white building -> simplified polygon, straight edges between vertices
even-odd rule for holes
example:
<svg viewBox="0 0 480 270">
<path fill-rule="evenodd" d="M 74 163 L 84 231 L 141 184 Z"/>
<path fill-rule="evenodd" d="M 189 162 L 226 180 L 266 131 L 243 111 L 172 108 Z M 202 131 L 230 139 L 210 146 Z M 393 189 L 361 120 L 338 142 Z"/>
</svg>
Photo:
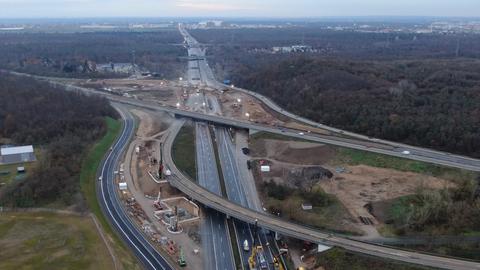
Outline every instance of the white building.
<svg viewBox="0 0 480 270">
<path fill-rule="evenodd" d="M 28 145 L 26 146 L 8 147 L 4 147 L 0 148 L 0 164 L 14 164 L 19 163 L 32 162 L 36 160 L 34 153 L 34 150 L 32 145 Z"/>
</svg>

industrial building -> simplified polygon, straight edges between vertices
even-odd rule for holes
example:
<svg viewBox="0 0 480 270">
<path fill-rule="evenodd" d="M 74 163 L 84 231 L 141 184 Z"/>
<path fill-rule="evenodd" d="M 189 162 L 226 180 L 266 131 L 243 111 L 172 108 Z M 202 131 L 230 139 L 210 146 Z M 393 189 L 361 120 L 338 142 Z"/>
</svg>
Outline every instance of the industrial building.
<svg viewBox="0 0 480 270">
<path fill-rule="evenodd" d="M 32 145 L 27 145 L 27 146 L 5 147 L 1 147 L 0 150 L 0 164 L 12 164 L 30 162 L 36 161 L 34 150 Z"/>
</svg>

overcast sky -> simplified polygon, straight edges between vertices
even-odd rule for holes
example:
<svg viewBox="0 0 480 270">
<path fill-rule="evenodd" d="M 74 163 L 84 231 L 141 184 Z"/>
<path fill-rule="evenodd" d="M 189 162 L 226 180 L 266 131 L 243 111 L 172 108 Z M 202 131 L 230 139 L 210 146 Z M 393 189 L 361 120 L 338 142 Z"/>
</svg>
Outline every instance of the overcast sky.
<svg viewBox="0 0 480 270">
<path fill-rule="evenodd" d="M 480 0 L 0 0 L 0 18 L 30 18 L 97 17 L 188 17 L 197 16 L 220 17 L 311 17 L 334 16 L 368 16 L 383 15 L 406 16 L 469 16 L 473 17 L 480 16 Z"/>
</svg>

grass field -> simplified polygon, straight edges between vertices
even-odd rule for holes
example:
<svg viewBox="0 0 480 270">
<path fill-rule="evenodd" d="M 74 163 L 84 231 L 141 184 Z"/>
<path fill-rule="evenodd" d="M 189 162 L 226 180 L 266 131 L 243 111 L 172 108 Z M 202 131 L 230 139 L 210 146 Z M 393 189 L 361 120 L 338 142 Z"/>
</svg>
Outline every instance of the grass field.
<svg viewBox="0 0 480 270">
<path fill-rule="evenodd" d="M 250 138 L 252 140 L 258 140 L 263 139 L 276 140 L 291 141 L 295 141 L 312 142 L 312 141 L 304 139 L 293 137 L 288 136 L 274 133 L 265 132 L 261 131 L 251 135 Z"/>
<path fill-rule="evenodd" d="M 174 141 L 172 148 L 172 157 L 174 162 L 179 169 L 184 172 L 193 179 L 196 180 L 196 166 L 195 143 L 195 134 L 193 126 L 187 124 L 182 127 Z"/>
<path fill-rule="evenodd" d="M 460 169 L 441 166 L 419 161 L 412 160 L 374 153 L 346 148 L 338 148 L 335 162 L 340 163 L 345 163 L 351 165 L 366 165 L 376 167 L 394 169 L 400 171 L 404 171 L 413 172 L 435 176 L 450 180 L 470 180 L 475 179 L 477 173 L 470 171 Z"/>
<path fill-rule="evenodd" d="M 7 212 L 0 214 L 0 269 L 10 270 L 31 269 L 45 270 L 66 269 L 77 270 L 90 269 L 114 269 L 113 261 L 91 218 L 50 213 L 23 213 Z"/>
<path fill-rule="evenodd" d="M 332 163 L 354 165 L 365 165 L 375 167 L 393 169 L 403 171 L 413 172 L 435 176 L 450 180 L 468 180 L 475 179 L 478 174 L 474 172 L 455 168 L 440 166 L 429 163 L 391 156 L 358 150 L 334 146 L 330 146 L 337 150 L 337 154 Z M 297 138 L 294 138 L 282 135 L 264 132 L 260 132 L 251 136 L 251 140 L 268 139 L 290 141 L 308 141 Z"/>
<path fill-rule="evenodd" d="M 310 226 L 320 229 L 338 233 L 341 233 L 351 235 L 361 235 L 360 231 L 356 230 L 352 227 L 347 227 L 340 225 L 344 219 L 348 219 L 350 217 L 344 206 L 335 198 L 331 196 L 331 203 L 325 206 L 313 207 L 313 209 L 309 211 L 305 211 L 301 209 L 301 205 L 305 200 L 297 194 L 293 194 L 282 200 L 275 199 L 263 193 L 266 208 L 275 211 L 275 209 L 281 210 L 283 219 Z"/>
<path fill-rule="evenodd" d="M 94 213 L 100 222 L 103 228 L 108 235 L 117 256 L 121 262 L 122 266 L 126 269 L 140 269 L 134 256 L 127 249 L 121 240 L 112 229 L 107 221 L 104 217 L 97 199 L 95 187 L 97 179 L 96 178 L 96 174 L 98 167 L 104 156 L 109 150 L 111 146 L 120 132 L 122 126 L 120 121 L 110 118 L 106 118 L 108 129 L 104 137 L 93 146 L 84 160 L 80 177 L 81 189 L 84 196 L 85 197 L 90 210 Z"/>
</svg>

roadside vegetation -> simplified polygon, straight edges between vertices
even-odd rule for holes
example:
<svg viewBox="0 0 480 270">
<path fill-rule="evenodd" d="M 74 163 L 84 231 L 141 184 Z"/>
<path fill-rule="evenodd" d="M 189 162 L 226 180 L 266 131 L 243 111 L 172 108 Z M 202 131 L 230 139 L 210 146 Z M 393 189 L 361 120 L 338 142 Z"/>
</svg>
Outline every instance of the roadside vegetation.
<svg viewBox="0 0 480 270">
<path fill-rule="evenodd" d="M 349 227 L 341 226 L 343 220 L 351 218 L 343 206 L 334 196 L 325 193 L 320 187 L 314 186 L 310 189 L 303 189 L 291 188 L 284 185 L 278 184 L 270 180 L 261 184 L 259 188 L 260 193 L 263 194 L 263 201 L 269 212 L 277 215 L 287 220 L 321 229 L 339 233 L 358 235 L 361 232 Z M 310 203 L 312 206 L 312 210 L 302 210 L 302 203 Z"/>
<path fill-rule="evenodd" d="M 406 172 L 412 172 L 435 176 L 454 181 L 471 180 L 475 180 L 478 174 L 474 172 L 450 167 L 441 166 L 425 162 L 396 157 L 359 150 L 337 147 L 337 154 L 335 158 L 334 163 L 353 165 L 365 165 L 375 167 L 393 169 Z"/>
<path fill-rule="evenodd" d="M 80 216 L 50 213 L 16 212 L 5 212 L 0 214 L 0 245 L 3 249 L 0 253 L 0 269 L 10 270 L 23 269 L 55 270 L 66 269 L 78 270 L 89 269 L 114 269 L 114 264 L 105 244 L 102 239 L 91 218 L 87 216 Z"/>
<path fill-rule="evenodd" d="M 389 202 L 386 207 L 386 219 L 384 222 L 393 230 L 394 234 L 401 235 L 415 234 L 436 235 L 467 235 L 480 234 L 480 207 L 479 188 L 478 183 L 471 181 L 464 181 L 454 188 L 437 190 L 420 189 L 416 194 L 395 199 Z"/>
<path fill-rule="evenodd" d="M 121 240 L 113 230 L 103 214 L 99 204 L 96 191 L 97 173 L 99 166 L 105 155 L 113 144 L 120 133 L 122 127 L 121 122 L 108 116 L 105 120 L 107 125 L 107 131 L 103 138 L 96 143 L 90 150 L 83 161 L 80 176 L 81 191 L 86 201 L 88 208 L 97 218 L 100 222 L 103 230 L 109 235 L 109 241 L 114 249 L 115 253 L 125 269 L 137 269 L 136 260 Z"/>
<path fill-rule="evenodd" d="M 329 250 L 319 254 L 316 257 L 315 267 L 324 267 L 321 269 L 330 270 L 341 270 L 345 269 L 360 270 L 380 269 L 385 270 L 432 270 L 435 268 L 424 267 L 408 264 L 393 261 L 351 252 L 340 248 L 333 248 Z"/>
<path fill-rule="evenodd" d="M 172 148 L 172 156 L 173 160 L 178 168 L 185 173 L 195 181 L 196 181 L 197 177 L 196 172 L 197 171 L 196 167 L 195 134 L 194 127 L 187 123 L 182 127 L 174 141 Z"/>
</svg>

